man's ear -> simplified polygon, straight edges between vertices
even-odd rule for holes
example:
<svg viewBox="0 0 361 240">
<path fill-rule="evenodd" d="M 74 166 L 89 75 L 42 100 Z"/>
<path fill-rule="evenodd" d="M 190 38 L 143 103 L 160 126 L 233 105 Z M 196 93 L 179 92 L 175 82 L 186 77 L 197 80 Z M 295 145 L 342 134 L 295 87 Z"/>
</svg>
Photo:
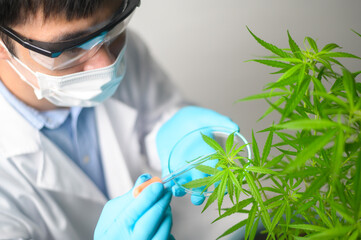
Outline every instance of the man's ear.
<svg viewBox="0 0 361 240">
<path fill-rule="evenodd" d="M 10 60 L 10 54 L 6 48 L 3 42 L 0 39 L 0 60 Z"/>
</svg>

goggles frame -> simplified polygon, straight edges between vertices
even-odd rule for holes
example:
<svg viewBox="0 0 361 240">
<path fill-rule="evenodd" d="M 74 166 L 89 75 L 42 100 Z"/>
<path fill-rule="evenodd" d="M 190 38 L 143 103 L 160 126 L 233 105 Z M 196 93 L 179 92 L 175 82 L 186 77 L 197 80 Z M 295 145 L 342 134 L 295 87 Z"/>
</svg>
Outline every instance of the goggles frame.
<svg viewBox="0 0 361 240">
<path fill-rule="evenodd" d="M 59 56 L 63 52 L 67 50 L 81 45 L 105 32 L 109 32 L 112 28 L 132 14 L 135 9 L 140 6 L 141 0 L 130 0 L 126 1 L 124 0 L 119 10 L 114 14 L 115 16 L 105 26 L 86 36 L 71 40 L 67 41 L 57 42 L 44 42 L 30 39 L 23 36 L 13 30 L 9 28 L 4 26 L 0 26 L 0 30 L 6 35 L 17 42 L 24 47 L 30 50 L 51 58 L 55 58 Z"/>
</svg>

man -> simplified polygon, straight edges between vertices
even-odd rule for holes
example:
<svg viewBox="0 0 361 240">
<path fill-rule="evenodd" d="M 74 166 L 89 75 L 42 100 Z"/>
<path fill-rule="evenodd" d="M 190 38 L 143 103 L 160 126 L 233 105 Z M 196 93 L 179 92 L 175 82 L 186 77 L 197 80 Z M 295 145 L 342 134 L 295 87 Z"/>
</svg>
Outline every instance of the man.
<svg viewBox="0 0 361 240">
<path fill-rule="evenodd" d="M 152 58 L 141 40 L 133 33 L 125 30 L 134 11 L 140 4 L 140 0 L 0 0 L 0 113 L 1 117 L 0 132 L 0 239 L 92 239 L 167 239 L 172 237 L 170 233 L 172 224 L 170 208 L 171 195 L 160 182 L 151 184 L 136 198 L 133 194 L 133 182 L 136 186 L 152 178 L 149 174 L 140 175 L 148 168 L 162 170 L 163 174 L 168 174 L 168 157 L 172 147 L 183 135 L 195 129 L 209 125 L 217 125 L 238 129 L 237 125 L 227 118 L 209 110 L 187 105 Z M 202 197 L 192 196 L 192 202 L 199 205 L 204 201 Z M 173 195 L 184 195 L 178 188 L 172 187 Z M 196 147 L 200 142 L 188 151 L 198 151 Z"/>
</svg>

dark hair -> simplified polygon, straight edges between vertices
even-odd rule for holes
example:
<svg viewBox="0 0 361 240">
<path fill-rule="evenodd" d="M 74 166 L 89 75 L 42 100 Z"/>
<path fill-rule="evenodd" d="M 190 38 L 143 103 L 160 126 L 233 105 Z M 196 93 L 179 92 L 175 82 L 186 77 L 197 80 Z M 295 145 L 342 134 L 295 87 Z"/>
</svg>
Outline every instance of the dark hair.
<svg viewBox="0 0 361 240">
<path fill-rule="evenodd" d="M 44 21 L 50 17 L 59 16 L 64 16 L 68 20 L 79 19 L 89 17 L 104 4 L 113 0 L 0 0 L 0 25 L 10 27 L 19 24 L 23 24 L 36 15 L 40 10 L 44 15 Z M 0 37 L 11 53 L 14 54 L 14 48 L 11 40 L 6 36 L 0 32 Z"/>
</svg>

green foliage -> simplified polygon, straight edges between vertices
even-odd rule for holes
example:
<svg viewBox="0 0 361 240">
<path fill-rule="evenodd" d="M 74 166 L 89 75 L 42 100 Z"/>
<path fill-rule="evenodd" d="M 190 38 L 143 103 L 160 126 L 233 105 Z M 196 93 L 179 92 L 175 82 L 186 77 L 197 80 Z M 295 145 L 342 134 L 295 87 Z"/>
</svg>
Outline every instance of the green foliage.
<svg viewBox="0 0 361 240">
<path fill-rule="evenodd" d="M 356 80 L 361 71 L 353 72 L 346 68 L 338 59 L 343 58 L 350 58 L 357 61 L 361 58 L 353 54 L 338 51 L 341 47 L 333 42 L 322 47 L 318 46 L 316 41 L 310 37 L 305 37 L 303 50 L 288 33 L 289 49 L 282 49 L 261 39 L 248 29 L 257 42 L 275 55 L 261 59 L 250 60 L 279 70 L 274 74 L 281 74 L 277 81 L 267 84 L 263 93 L 247 97 L 238 101 L 265 99 L 271 107 L 261 116 L 261 120 L 275 110 L 280 116 L 279 121 L 261 132 L 268 132 L 268 137 L 261 153 L 254 134 L 252 132 L 252 146 L 253 158 L 246 161 L 237 155 L 243 149 L 233 145 L 233 135 L 227 139 L 226 149 L 221 148 L 211 137 L 203 136 L 204 141 L 217 151 L 213 159 L 220 160 L 215 168 L 201 166 L 199 170 L 211 175 L 201 183 L 207 187 L 217 184 L 214 193 L 209 197 L 203 211 L 213 203 L 218 202 L 219 216 L 216 221 L 233 214 L 244 213 L 248 214 L 248 218 L 237 223 L 219 237 L 225 236 L 244 226 L 246 239 L 254 239 L 256 224 L 261 220 L 270 239 L 361 239 L 361 83 Z M 231 208 L 221 209 L 226 192 L 234 204 Z M 191 182 L 192 187 L 200 187 L 195 182 Z"/>
</svg>

